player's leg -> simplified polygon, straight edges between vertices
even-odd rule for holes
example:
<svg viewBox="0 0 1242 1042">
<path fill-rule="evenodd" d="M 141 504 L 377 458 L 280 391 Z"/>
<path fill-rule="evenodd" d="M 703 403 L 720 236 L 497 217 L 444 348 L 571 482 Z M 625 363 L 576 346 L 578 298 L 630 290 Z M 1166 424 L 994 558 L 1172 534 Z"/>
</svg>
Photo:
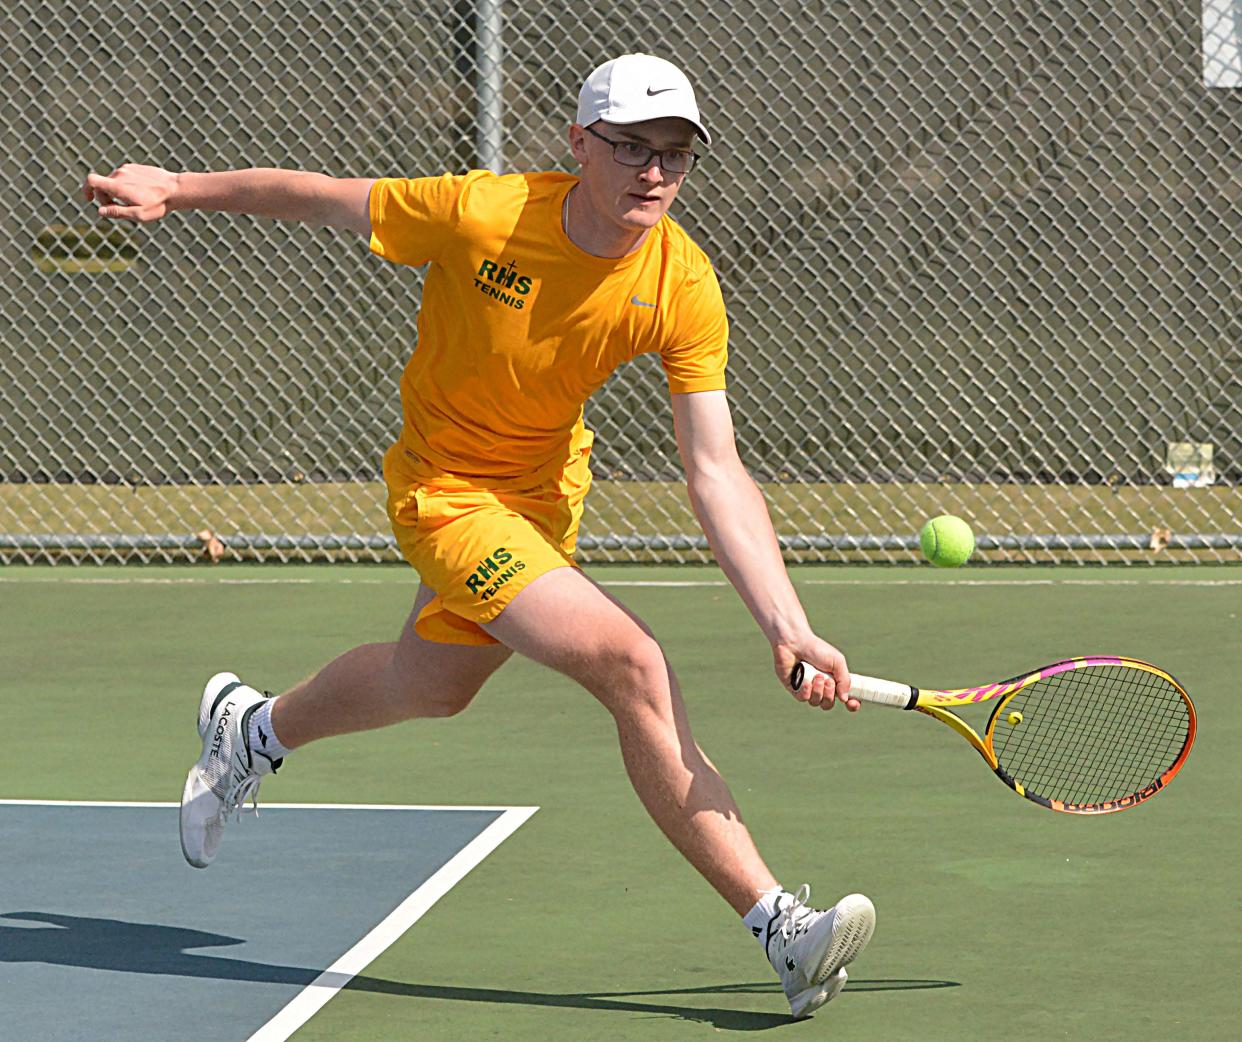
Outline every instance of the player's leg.
<svg viewBox="0 0 1242 1042">
<path fill-rule="evenodd" d="M 839 993 L 848 978 L 844 968 L 865 948 L 874 927 L 874 908 L 866 897 L 853 893 L 827 911 L 807 907 L 808 887 L 795 896 L 783 890 L 759 854 L 722 777 L 694 740 L 676 677 L 649 629 L 631 612 L 574 568 L 551 571 L 526 586 L 485 629 L 510 647 L 577 680 L 614 716 L 628 777 L 647 810 L 671 842 L 738 913 L 760 943 L 782 982 L 794 1017 L 806 1017 Z"/>
<path fill-rule="evenodd" d="M 646 625 L 575 568 L 562 568 L 545 574 L 522 590 L 485 629 L 509 647 L 576 680 L 601 702 L 615 720 L 627 773 L 646 809 L 668 838 L 739 914 L 745 914 L 755 902 L 757 892 L 779 885 L 757 851 L 726 783 L 693 739 L 678 681 Z"/>
<path fill-rule="evenodd" d="M 416 717 L 447 716 L 463 710 L 491 674 L 511 655 L 510 650 L 497 644 L 476 645 L 437 643 L 416 634 L 414 624 L 420 612 L 436 595 L 422 586 L 410 617 L 397 641 L 353 648 L 281 697 L 272 700 L 231 673 L 218 673 L 208 681 L 200 703 L 198 730 L 203 742 L 202 757 L 189 771 L 182 797 L 180 827 L 183 854 L 194 867 L 206 867 L 214 859 L 228 818 L 249 798 L 256 797 L 262 778 L 279 768 L 287 751 L 317 738 L 372 728 Z"/>
<path fill-rule="evenodd" d="M 474 646 L 427 641 L 416 632 L 415 621 L 436 594 L 424 585 L 420 587 L 413 609 L 396 642 L 369 644 L 349 650 L 275 700 L 270 713 L 274 730 L 282 744 L 292 749 L 324 737 L 382 727 L 412 718 L 451 716 L 465 709 L 491 674 L 513 653 L 501 644 Z"/>
</svg>

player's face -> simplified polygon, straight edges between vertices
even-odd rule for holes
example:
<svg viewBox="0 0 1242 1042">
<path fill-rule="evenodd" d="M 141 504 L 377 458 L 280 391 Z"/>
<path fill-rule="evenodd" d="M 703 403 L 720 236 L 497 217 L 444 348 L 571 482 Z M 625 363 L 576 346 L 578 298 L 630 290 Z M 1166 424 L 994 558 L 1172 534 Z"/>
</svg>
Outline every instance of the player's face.
<svg viewBox="0 0 1242 1042">
<path fill-rule="evenodd" d="M 589 130 L 575 126 L 571 131 L 571 143 L 582 168 L 582 184 L 597 219 L 613 226 L 618 233 L 642 236 L 665 215 L 687 175 L 664 170 L 660 153 L 667 150 L 692 151 L 695 138 L 694 128 L 687 120 L 671 117 L 624 125 L 615 125 L 600 121 L 592 125 Z M 617 161 L 614 146 L 608 142 L 627 142 L 622 151 L 633 152 L 635 146 L 657 152 L 643 166 L 629 166 Z"/>
</svg>

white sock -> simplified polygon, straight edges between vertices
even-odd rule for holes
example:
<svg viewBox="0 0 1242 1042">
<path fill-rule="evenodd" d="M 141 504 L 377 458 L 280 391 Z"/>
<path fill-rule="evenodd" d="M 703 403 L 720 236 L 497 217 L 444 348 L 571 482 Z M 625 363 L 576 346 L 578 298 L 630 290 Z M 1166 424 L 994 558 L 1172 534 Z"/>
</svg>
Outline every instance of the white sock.
<svg viewBox="0 0 1242 1042">
<path fill-rule="evenodd" d="M 251 750 L 259 753 L 273 760 L 281 759 L 289 754 L 292 750 L 281 743 L 272 728 L 271 713 L 275 699 L 265 699 L 251 716 L 249 721 L 248 738 Z"/>
<path fill-rule="evenodd" d="M 752 934 L 766 950 L 772 927 L 782 908 L 787 905 L 793 896 L 780 887 L 775 889 L 760 892 L 760 898 L 752 908 L 743 918 L 744 925 L 751 929 Z"/>
</svg>

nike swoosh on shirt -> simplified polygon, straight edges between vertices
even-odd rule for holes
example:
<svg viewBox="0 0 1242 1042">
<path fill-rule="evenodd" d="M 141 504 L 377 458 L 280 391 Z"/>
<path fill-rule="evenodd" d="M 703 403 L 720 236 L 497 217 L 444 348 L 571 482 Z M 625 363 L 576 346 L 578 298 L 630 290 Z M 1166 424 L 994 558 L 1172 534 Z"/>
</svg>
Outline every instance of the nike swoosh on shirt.
<svg viewBox="0 0 1242 1042">
<path fill-rule="evenodd" d="M 671 91 L 677 88 L 663 88 L 658 90 L 654 90 L 648 86 L 646 93 L 649 96 L 654 96 Z"/>
<path fill-rule="evenodd" d="M 647 302 L 642 300 L 636 295 L 631 298 L 631 303 L 639 306 L 653 308 L 657 306 L 654 302 Z"/>
</svg>

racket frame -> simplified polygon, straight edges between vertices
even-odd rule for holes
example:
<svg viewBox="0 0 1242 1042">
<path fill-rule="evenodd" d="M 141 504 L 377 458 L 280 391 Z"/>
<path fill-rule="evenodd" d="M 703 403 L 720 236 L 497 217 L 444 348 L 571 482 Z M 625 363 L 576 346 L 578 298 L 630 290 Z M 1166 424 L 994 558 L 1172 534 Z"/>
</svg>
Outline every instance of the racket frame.
<svg viewBox="0 0 1242 1042">
<path fill-rule="evenodd" d="M 1095 815 L 1123 810 L 1136 806 L 1159 792 L 1182 767 L 1193 745 L 1197 730 L 1197 717 L 1193 703 L 1185 689 L 1173 676 L 1159 667 L 1141 660 L 1122 656 L 1080 656 L 1059 661 L 1024 674 L 991 684 L 959 689 L 922 689 L 896 682 L 852 673 L 849 697 L 893 708 L 918 711 L 948 726 L 968 741 L 1001 780 L 1018 794 L 1040 805 L 1059 812 L 1080 815 Z M 995 729 L 1010 701 L 1023 690 L 1040 681 L 1064 672 L 1094 666 L 1114 666 L 1138 669 L 1155 675 L 1173 686 L 1184 701 L 1188 714 L 1187 736 L 1176 760 L 1148 785 L 1139 791 L 1117 799 L 1098 803 L 1072 803 L 1051 799 L 1028 789 L 1000 765 L 993 745 Z M 982 736 L 951 709 L 975 705 L 996 700 Z M 793 690 L 798 690 L 806 678 L 820 672 L 808 664 L 800 662 L 794 668 L 790 680 Z"/>
</svg>

